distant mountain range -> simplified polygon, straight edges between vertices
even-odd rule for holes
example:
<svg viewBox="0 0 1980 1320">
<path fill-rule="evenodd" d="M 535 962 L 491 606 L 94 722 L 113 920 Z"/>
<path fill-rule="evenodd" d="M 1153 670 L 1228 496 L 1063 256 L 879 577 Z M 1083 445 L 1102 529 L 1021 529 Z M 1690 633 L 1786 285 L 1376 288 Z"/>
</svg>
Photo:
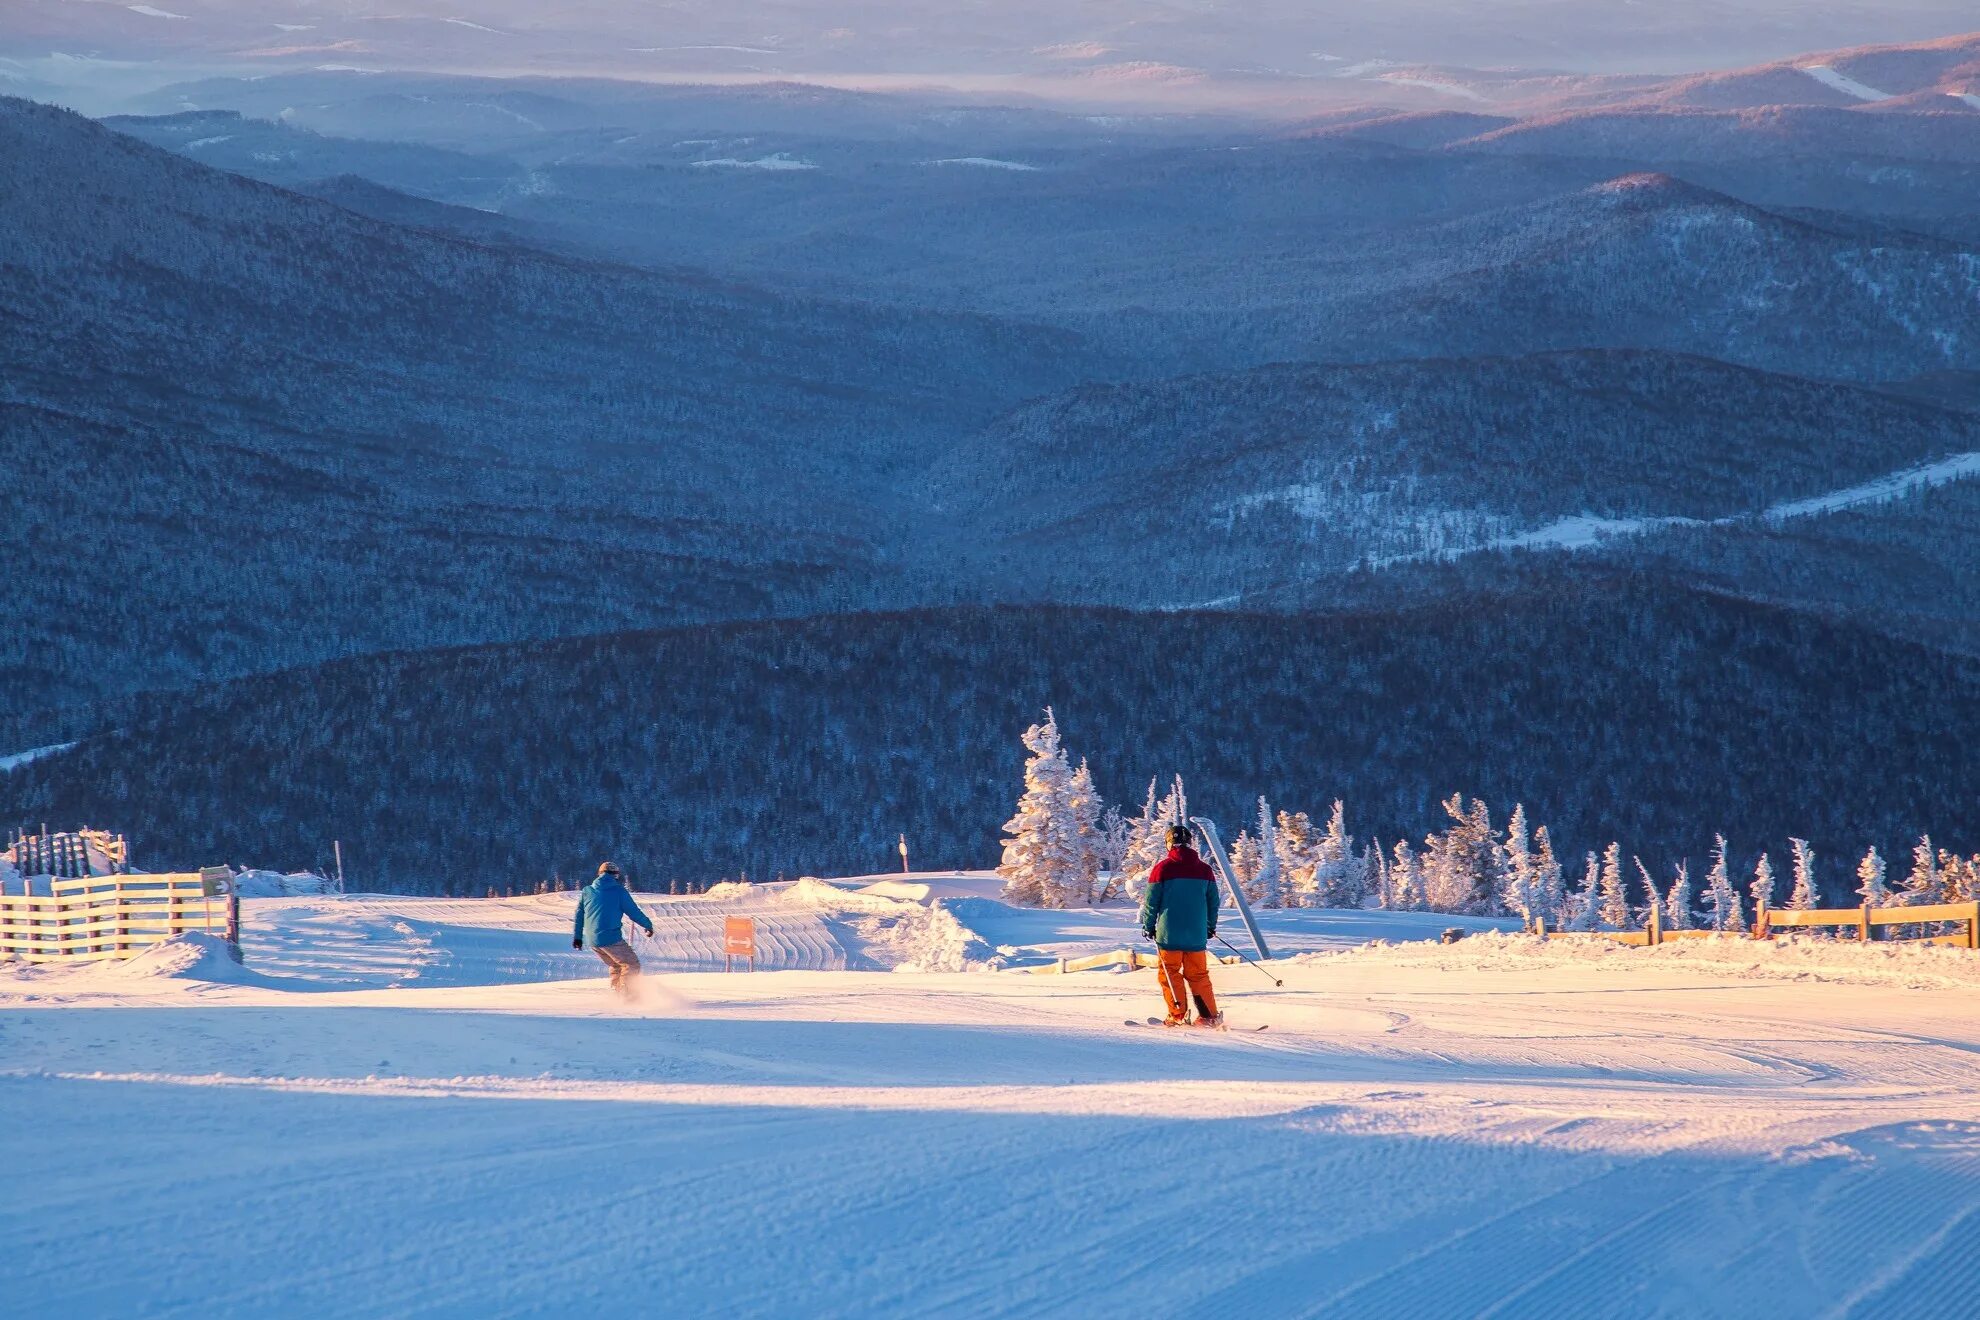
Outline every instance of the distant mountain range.
<svg viewBox="0 0 1980 1320">
<path fill-rule="evenodd" d="M 1567 844 L 1695 853 L 1714 831 L 1849 850 L 1926 828 L 1966 851 L 1965 691 L 1980 641 L 1980 116 L 1959 90 L 1980 43 L 1968 38 L 1684 78 L 1506 73 L 1432 114 L 1368 104 L 1290 123 L 1207 115 L 1122 116 L 789 86 L 721 88 L 305 70 L 183 84 L 107 126 L 31 101 L 0 99 L 0 449 L 11 477 L 0 752 L 80 740 L 0 778 L 0 818 L 112 821 L 160 856 L 306 864 L 322 837 L 368 838 L 381 884 L 484 871 L 520 880 L 601 847 L 650 864 L 663 831 L 704 871 L 860 868 L 904 827 L 944 862 L 982 863 L 1013 785 L 1016 732 L 1049 702 L 1117 800 L 1178 769 L 1226 816 L 1261 791 L 1315 809 L 1341 793 L 1374 833 L 1422 832 L 1450 790 L 1525 801 Z M 1382 64 L 1329 79 L 1433 83 L 1459 71 Z"/>
</svg>

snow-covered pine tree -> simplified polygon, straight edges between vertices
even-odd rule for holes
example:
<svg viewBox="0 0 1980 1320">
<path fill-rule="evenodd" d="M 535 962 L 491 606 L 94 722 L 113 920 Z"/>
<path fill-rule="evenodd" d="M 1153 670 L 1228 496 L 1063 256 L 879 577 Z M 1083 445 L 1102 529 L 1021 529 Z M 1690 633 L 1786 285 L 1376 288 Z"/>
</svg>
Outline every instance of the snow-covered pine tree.
<svg viewBox="0 0 1980 1320">
<path fill-rule="evenodd" d="M 1363 909 L 1378 906 L 1383 874 L 1383 851 L 1379 843 L 1371 838 L 1362 847 L 1356 858 L 1356 885 L 1359 895 L 1355 906 Z"/>
<path fill-rule="evenodd" d="M 1794 883 L 1787 906 L 1790 910 L 1813 910 L 1819 906 L 1819 894 L 1813 874 L 1813 852 L 1807 840 L 1791 837 L 1789 841 L 1791 846 Z"/>
<path fill-rule="evenodd" d="M 1352 838 L 1345 829 L 1343 801 L 1336 799 L 1333 805 L 1326 831 L 1313 847 L 1312 905 L 1339 908 L 1359 908 L 1363 900 Z"/>
<path fill-rule="evenodd" d="M 1739 896 L 1731 881 L 1727 853 L 1727 839 L 1721 834 L 1715 836 L 1712 865 L 1707 875 L 1705 901 L 1711 916 L 1711 928 L 1718 931 L 1736 930 L 1744 926 Z"/>
<path fill-rule="evenodd" d="M 1422 910 L 1425 903 L 1425 887 L 1419 859 L 1406 840 L 1398 840 L 1393 849 L 1393 860 L 1388 870 L 1385 903 L 1391 910 L 1406 911 Z"/>
<path fill-rule="evenodd" d="M 1535 848 L 1534 879 L 1536 913 L 1553 929 L 1561 928 L 1566 918 L 1566 893 L 1562 867 L 1555 855 L 1548 828 L 1543 825 L 1535 829 L 1533 836 Z"/>
<path fill-rule="evenodd" d="M 1645 902 L 1635 913 L 1635 924 L 1648 927 L 1654 913 L 1661 922 L 1661 912 L 1664 900 L 1653 880 L 1640 858 L 1633 855 L 1632 860 L 1645 894 Z"/>
<path fill-rule="evenodd" d="M 1517 802 L 1508 823 L 1502 851 L 1505 860 L 1500 897 L 1500 904 L 1505 911 L 1520 917 L 1526 930 L 1532 930 L 1539 916 L 1535 861 L 1525 812 L 1522 804 Z"/>
<path fill-rule="evenodd" d="M 1694 928 L 1691 897 L 1691 884 L 1688 872 L 1688 863 L 1681 860 L 1677 865 L 1675 876 L 1666 897 L 1663 926 L 1668 930 L 1690 930 Z"/>
<path fill-rule="evenodd" d="M 1496 910 L 1502 862 L 1485 803 L 1475 798 L 1468 808 L 1460 792 L 1441 804 L 1454 822 L 1443 831 L 1426 837 L 1422 868 L 1428 908 L 1433 911 L 1489 914 Z"/>
<path fill-rule="evenodd" d="M 1130 824 L 1127 844 L 1120 870 L 1122 895 L 1132 901 L 1139 903 L 1148 872 L 1167 852 L 1166 832 L 1169 826 L 1182 820 L 1186 815 L 1186 800 L 1183 796 L 1182 781 L 1178 774 L 1168 795 L 1158 800 L 1156 780 L 1151 779 L 1142 811 Z"/>
<path fill-rule="evenodd" d="M 1901 901 L 1908 906 L 1934 905 L 1944 901 L 1943 876 L 1929 835 L 1923 835 L 1914 847 L 1912 866 L 1902 886 Z"/>
<path fill-rule="evenodd" d="M 1101 819 L 1099 852 L 1102 871 L 1101 891 L 1096 901 L 1102 904 L 1120 898 L 1123 884 L 1122 869 L 1131 837 L 1132 822 L 1123 817 L 1118 808 L 1108 805 Z"/>
<path fill-rule="evenodd" d="M 1630 923 L 1631 912 L 1627 894 L 1627 883 L 1622 872 L 1620 843 L 1612 842 L 1603 853 L 1600 877 L 1596 918 L 1601 930 L 1625 930 Z"/>
<path fill-rule="evenodd" d="M 1245 888 L 1248 897 L 1256 898 L 1251 889 L 1260 864 L 1261 852 L 1259 843 L 1248 830 L 1244 830 L 1228 845 L 1227 854 L 1236 881 Z"/>
<path fill-rule="evenodd" d="M 1267 908 L 1279 908 L 1284 906 L 1283 883 L 1274 817 L 1266 799 L 1261 795 L 1258 801 L 1258 816 L 1257 825 L 1260 853 L 1257 869 L 1247 892 L 1254 901 Z"/>
<path fill-rule="evenodd" d="M 1772 906 L 1776 883 L 1769 855 L 1763 852 L 1757 861 L 1750 892 L 1753 903 L 1756 922 L 1760 913 L 1769 910 Z"/>
<path fill-rule="evenodd" d="M 1027 729 L 1023 741 L 1031 755 L 1025 768 L 1025 788 L 1012 819 L 1004 825 L 1005 845 L 999 872 L 1005 879 L 1005 898 L 1014 903 L 1037 906 L 1062 906 L 1069 892 L 1090 892 L 1092 877 L 1087 869 L 1094 857 L 1090 846 L 1079 838 L 1070 805 L 1073 775 L 1062 746 L 1054 714 L 1048 707 L 1045 722 Z"/>
<path fill-rule="evenodd" d="M 1281 901 L 1285 906 L 1308 906 L 1312 890 L 1313 870 L 1318 839 L 1313 825 L 1306 812 L 1288 813 L 1281 811 L 1277 816 L 1273 833 L 1280 875 Z"/>
<path fill-rule="evenodd" d="M 1072 842 L 1078 861 L 1076 870 L 1063 878 L 1053 907 L 1089 906 L 1097 900 L 1105 848 L 1101 826 L 1104 804 L 1095 786 L 1088 763 L 1083 757 L 1069 784 L 1066 807 Z"/>
<path fill-rule="evenodd" d="M 1945 901 L 1955 903 L 1971 902 L 1980 897 L 1980 856 L 1966 858 L 1942 849 L 1939 853 L 1939 864 Z"/>
<path fill-rule="evenodd" d="M 1890 894 L 1886 884 L 1886 865 L 1877 848 L 1872 845 L 1859 863 L 1857 874 L 1859 881 L 1857 893 L 1864 904 L 1874 908 L 1889 906 Z"/>
<path fill-rule="evenodd" d="M 1587 853 L 1584 877 L 1580 886 L 1571 897 L 1571 911 L 1566 925 L 1570 929 L 1581 933 L 1598 929 L 1600 902 L 1600 861 L 1593 851 Z"/>
</svg>

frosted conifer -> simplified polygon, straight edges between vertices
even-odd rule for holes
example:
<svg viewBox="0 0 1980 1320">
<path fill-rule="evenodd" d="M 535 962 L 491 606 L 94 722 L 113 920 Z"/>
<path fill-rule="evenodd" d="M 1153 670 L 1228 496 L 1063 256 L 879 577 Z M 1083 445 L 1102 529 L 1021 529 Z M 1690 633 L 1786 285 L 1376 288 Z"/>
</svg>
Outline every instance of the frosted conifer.
<svg viewBox="0 0 1980 1320">
<path fill-rule="evenodd" d="M 1819 906 L 1819 895 L 1813 875 L 1813 853 L 1808 841 L 1797 838 L 1790 838 L 1794 884 L 1787 906 L 1791 910 L 1813 910 Z"/>
<path fill-rule="evenodd" d="M 1857 871 L 1859 886 L 1856 892 L 1865 904 L 1871 907 L 1884 907 L 1889 905 L 1890 895 L 1885 883 L 1886 865 L 1877 849 L 1873 845 L 1861 860 Z"/>
<path fill-rule="evenodd" d="M 1631 916 L 1625 880 L 1622 872 L 1620 846 L 1613 841 L 1603 854 L 1600 876 L 1597 918 L 1599 929 L 1620 930 L 1627 928 Z"/>
</svg>

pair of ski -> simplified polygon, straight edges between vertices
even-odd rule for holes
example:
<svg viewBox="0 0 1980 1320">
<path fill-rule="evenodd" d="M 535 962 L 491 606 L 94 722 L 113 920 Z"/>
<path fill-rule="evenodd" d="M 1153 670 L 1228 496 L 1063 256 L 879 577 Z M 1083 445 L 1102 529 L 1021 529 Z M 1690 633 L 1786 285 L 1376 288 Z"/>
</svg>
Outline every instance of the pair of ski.
<svg viewBox="0 0 1980 1320">
<path fill-rule="evenodd" d="M 1124 1019 L 1124 1025 L 1132 1027 L 1144 1026 L 1166 1028 L 1172 1027 L 1187 1030 L 1205 1030 L 1195 1022 L 1173 1023 L 1164 1018 L 1151 1016 L 1145 1019 Z M 1228 1024 L 1208 1029 L 1223 1032 L 1261 1032 L 1267 1029 L 1269 1024 L 1262 1024 L 1234 1027 Z"/>
</svg>

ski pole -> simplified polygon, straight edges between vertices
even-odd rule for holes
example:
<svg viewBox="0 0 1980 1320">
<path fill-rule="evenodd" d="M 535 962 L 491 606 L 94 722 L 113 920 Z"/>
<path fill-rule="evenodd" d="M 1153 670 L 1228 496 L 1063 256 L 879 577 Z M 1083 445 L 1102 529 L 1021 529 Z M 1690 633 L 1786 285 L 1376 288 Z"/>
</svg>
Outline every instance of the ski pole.
<svg viewBox="0 0 1980 1320">
<path fill-rule="evenodd" d="M 1218 941 L 1239 957 L 1240 961 L 1255 968 L 1270 979 L 1276 987 L 1283 987 L 1283 980 L 1274 976 L 1257 961 L 1247 957 L 1240 951 L 1221 936 L 1214 936 Z"/>
</svg>

